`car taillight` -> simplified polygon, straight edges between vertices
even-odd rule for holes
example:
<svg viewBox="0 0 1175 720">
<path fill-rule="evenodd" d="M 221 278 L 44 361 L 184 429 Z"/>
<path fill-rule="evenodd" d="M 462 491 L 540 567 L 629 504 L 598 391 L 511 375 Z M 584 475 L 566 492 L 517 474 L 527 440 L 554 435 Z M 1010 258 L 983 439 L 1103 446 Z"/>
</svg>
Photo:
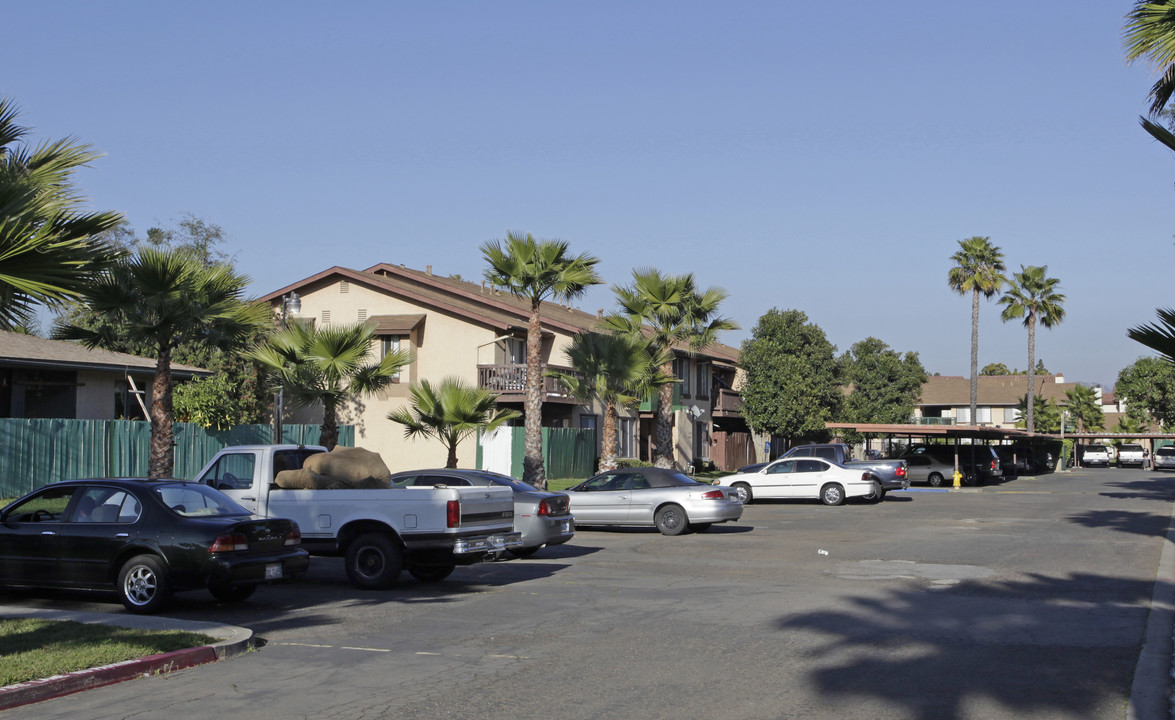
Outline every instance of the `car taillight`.
<svg viewBox="0 0 1175 720">
<path fill-rule="evenodd" d="M 702 493 L 701 498 L 706 499 L 719 500 L 724 498 L 724 493 L 720 490 L 713 490 Z"/>
<path fill-rule="evenodd" d="M 906 476 L 907 472 L 906 468 L 899 466 L 895 472 L 896 477 L 901 478 Z"/>
<path fill-rule="evenodd" d="M 556 508 L 550 503 L 548 499 L 544 499 L 539 503 L 537 514 L 541 516 L 552 515 L 558 512 Z"/>
<path fill-rule="evenodd" d="M 998 463 L 996 460 L 992 460 L 991 465 L 991 470 L 995 471 L 996 470 L 998 469 Z"/>
<path fill-rule="evenodd" d="M 210 546 L 208 552 L 212 553 L 249 550 L 248 539 L 242 534 L 230 534 L 220 536 L 215 539 Z"/>
<path fill-rule="evenodd" d="M 300 545 L 301 537 L 300 529 L 296 526 L 288 532 L 284 541 L 284 546 L 295 546 Z"/>
<path fill-rule="evenodd" d="M 452 528 L 460 527 L 461 513 L 459 500 L 450 500 L 447 504 L 447 527 Z"/>
</svg>

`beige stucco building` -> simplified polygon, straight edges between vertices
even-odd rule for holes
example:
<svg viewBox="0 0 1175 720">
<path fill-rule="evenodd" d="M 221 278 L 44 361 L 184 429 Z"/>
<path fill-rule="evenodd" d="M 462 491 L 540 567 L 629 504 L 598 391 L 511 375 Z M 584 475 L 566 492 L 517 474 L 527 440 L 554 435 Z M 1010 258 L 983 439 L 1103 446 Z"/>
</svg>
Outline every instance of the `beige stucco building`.
<svg viewBox="0 0 1175 720">
<path fill-rule="evenodd" d="M 356 425 L 356 444 L 379 451 L 392 470 L 444 465 L 447 452 L 437 440 L 404 438 L 403 427 L 387 419 L 389 411 L 408 404 L 410 384 L 426 379 L 435 383 L 448 375 L 497 392 L 500 404 L 523 412 L 528 302 L 486 285 L 434 274 L 430 265 L 423 272 L 400 265 L 380 264 L 362 271 L 335 266 L 264 296 L 279 313 L 284 299 L 295 293 L 300 297 L 300 318 L 320 325 L 366 323 L 374 327 L 380 344 L 372 353 L 409 349 L 415 358 L 396 383 L 377 396 L 362 399 L 345 408 L 339 421 Z M 684 468 L 696 459 L 725 462 L 729 447 L 744 442 L 737 433 L 746 434 L 737 387 L 736 349 L 717 344 L 698 354 L 680 352 L 674 365 L 682 382 L 675 408 L 675 442 L 678 465 Z M 591 313 L 550 302 L 542 304 L 542 364 L 568 370 L 565 352 L 576 334 L 596 329 L 603 312 Z M 546 379 L 542 424 L 549 427 L 594 428 L 602 427 L 602 407 L 576 402 L 554 379 Z M 646 409 L 622 409 L 619 433 L 620 456 L 648 459 L 653 415 Z M 320 422 L 320 408 L 287 408 L 287 422 Z M 474 467 L 477 446 L 469 439 L 457 448 L 460 466 Z"/>
</svg>

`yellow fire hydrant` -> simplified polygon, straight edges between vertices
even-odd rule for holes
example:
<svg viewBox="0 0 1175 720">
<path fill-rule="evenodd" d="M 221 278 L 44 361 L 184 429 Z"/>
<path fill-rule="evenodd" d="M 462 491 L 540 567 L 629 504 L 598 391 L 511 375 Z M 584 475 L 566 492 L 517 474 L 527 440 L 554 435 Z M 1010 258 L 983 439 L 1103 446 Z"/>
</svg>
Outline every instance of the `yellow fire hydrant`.
<svg viewBox="0 0 1175 720">
<path fill-rule="evenodd" d="M 953 487 L 957 489 L 961 487 L 961 481 L 963 476 L 960 471 L 956 469 L 953 475 Z"/>
</svg>

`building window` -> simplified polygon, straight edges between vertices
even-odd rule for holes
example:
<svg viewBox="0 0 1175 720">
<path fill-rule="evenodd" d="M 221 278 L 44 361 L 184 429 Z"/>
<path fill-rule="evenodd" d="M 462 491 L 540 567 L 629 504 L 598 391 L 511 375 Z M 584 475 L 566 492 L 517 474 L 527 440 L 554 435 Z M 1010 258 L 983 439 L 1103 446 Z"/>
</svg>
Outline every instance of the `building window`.
<svg viewBox="0 0 1175 720">
<path fill-rule="evenodd" d="M 597 429 L 598 416 L 593 414 L 581 414 L 579 417 L 579 427 L 582 429 Z"/>
<path fill-rule="evenodd" d="M 706 461 L 710 461 L 710 427 L 708 422 L 696 422 L 694 435 L 695 439 L 695 458 Z"/>
<path fill-rule="evenodd" d="M 700 398 L 708 398 L 710 394 L 712 384 L 711 379 L 709 363 L 699 363 L 696 367 L 696 396 Z"/>
<path fill-rule="evenodd" d="M 635 450 L 635 443 L 634 430 L 635 422 L 633 418 L 619 418 L 617 430 L 617 457 L 630 458 L 636 457 Z"/>
<path fill-rule="evenodd" d="M 506 364 L 522 365 L 526 363 L 526 343 L 525 339 L 519 338 L 508 338 L 505 345 L 506 357 Z"/>
<path fill-rule="evenodd" d="M 673 362 L 673 367 L 675 376 L 680 382 L 682 397 L 689 397 L 691 393 L 689 366 L 689 358 L 675 358 Z"/>
<path fill-rule="evenodd" d="M 381 360 L 389 355 L 400 351 L 402 346 L 402 341 L 403 336 L 380 336 L 381 348 L 381 352 L 380 356 Z M 393 376 L 393 382 L 399 382 L 401 378 L 401 372 L 399 369 Z M 406 339 L 403 343 L 403 345 L 407 345 Z"/>
</svg>

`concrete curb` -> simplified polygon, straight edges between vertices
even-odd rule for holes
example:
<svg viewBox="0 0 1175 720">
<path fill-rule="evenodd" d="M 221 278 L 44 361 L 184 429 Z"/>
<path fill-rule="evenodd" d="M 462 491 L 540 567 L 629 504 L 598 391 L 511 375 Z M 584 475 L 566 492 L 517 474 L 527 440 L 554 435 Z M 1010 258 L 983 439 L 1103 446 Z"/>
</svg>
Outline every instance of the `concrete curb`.
<svg viewBox="0 0 1175 720">
<path fill-rule="evenodd" d="M 1125 717 L 1129 720 L 1140 720 L 1175 717 L 1172 711 L 1172 681 L 1175 671 L 1172 667 L 1175 623 L 1175 584 L 1175 511 L 1173 511 L 1165 536 L 1159 560 L 1151 603 Z"/>
<path fill-rule="evenodd" d="M 0 710 L 28 704 L 150 675 L 170 672 L 231 657 L 247 651 L 253 647 L 253 632 L 249 629 L 221 624 L 159 617 L 44 610 L 0 605 L 0 617 L 32 617 L 111 625 L 146 630 L 179 630 L 199 633 L 218 638 L 213 644 L 165 653 L 0 688 Z"/>
</svg>

